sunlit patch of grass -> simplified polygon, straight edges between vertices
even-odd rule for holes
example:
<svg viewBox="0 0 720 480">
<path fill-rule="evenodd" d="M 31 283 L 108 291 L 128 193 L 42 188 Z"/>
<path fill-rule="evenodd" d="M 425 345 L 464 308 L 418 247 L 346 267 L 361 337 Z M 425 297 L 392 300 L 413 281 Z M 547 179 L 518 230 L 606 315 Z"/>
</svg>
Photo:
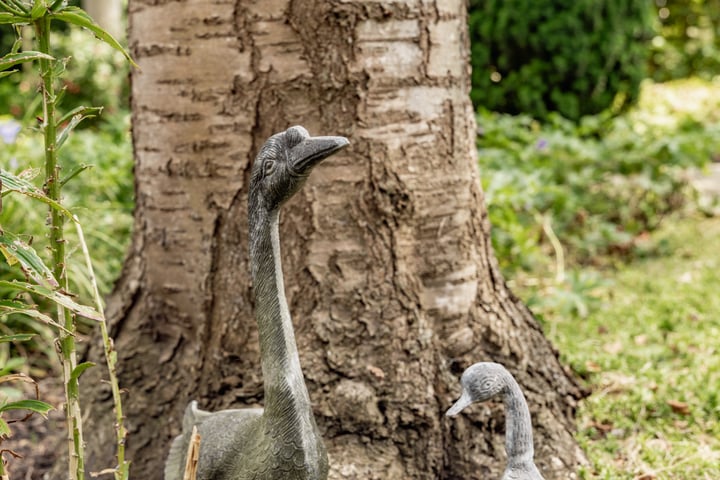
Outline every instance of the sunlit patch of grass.
<svg viewBox="0 0 720 480">
<path fill-rule="evenodd" d="M 720 479 L 720 307 L 720 219 L 693 218 L 668 222 L 653 238 L 654 243 L 664 243 L 668 255 L 640 260 L 619 269 L 612 277 L 612 283 L 598 287 L 602 306 L 592 309 L 586 317 L 554 315 L 546 311 L 544 318 L 546 330 L 571 367 L 585 377 L 593 393 L 581 406 L 578 417 L 578 438 L 594 465 L 582 477 L 590 479 Z"/>
</svg>

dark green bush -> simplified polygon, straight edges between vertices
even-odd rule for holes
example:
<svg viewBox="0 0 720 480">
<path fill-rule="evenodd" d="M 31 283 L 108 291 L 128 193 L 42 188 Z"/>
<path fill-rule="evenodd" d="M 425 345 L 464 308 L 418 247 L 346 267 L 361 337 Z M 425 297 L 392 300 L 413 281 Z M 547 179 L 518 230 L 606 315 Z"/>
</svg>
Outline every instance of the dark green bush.
<svg viewBox="0 0 720 480">
<path fill-rule="evenodd" d="M 654 80 L 660 81 L 697 76 L 708 79 L 720 74 L 720 0 L 655 0 L 660 27 L 660 34 L 653 39 L 651 67 Z"/>
<path fill-rule="evenodd" d="M 537 118 L 546 118 L 550 112 L 559 112 L 566 118 L 577 119 L 584 115 L 598 113 L 612 106 L 627 104 L 638 97 L 640 81 L 646 77 L 649 41 L 652 36 L 652 3 L 644 0 L 471 0 L 469 14 L 472 68 L 472 98 L 475 106 L 513 114 L 525 113 Z"/>
</svg>

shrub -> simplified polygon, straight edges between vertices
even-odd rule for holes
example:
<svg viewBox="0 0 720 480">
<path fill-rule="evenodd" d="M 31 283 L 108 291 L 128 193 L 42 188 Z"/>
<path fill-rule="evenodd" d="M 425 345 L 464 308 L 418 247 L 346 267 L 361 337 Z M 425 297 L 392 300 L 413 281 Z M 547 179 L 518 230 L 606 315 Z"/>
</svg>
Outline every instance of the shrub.
<svg viewBox="0 0 720 480">
<path fill-rule="evenodd" d="M 512 114 L 525 113 L 537 118 L 546 118 L 550 112 L 558 112 L 567 118 L 577 119 L 584 115 L 599 113 L 615 103 L 626 104 L 636 99 L 641 81 L 645 76 L 652 21 L 651 6 L 647 0 L 533 0 L 471 0 L 469 20 L 471 44 L 472 82 L 472 98 L 475 106 Z"/>
<path fill-rule="evenodd" d="M 92 165 L 93 171 L 81 173 L 79 181 L 67 183 L 63 191 L 64 203 L 76 213 L 83 221 L 88 246 L 94 260 L 96 277 L 101 293 L 108 294 L 120 271 L 129 239 L 132 222 L 133 197 L 132 156 L 128 129 L 129 115 L 125 113 L 120 115 L 105 117 L 102 128 L 78 130 L 70 137 L 63 148 L 64 172 L 71 172 L 83 164 Z M 43 161 L 43 148 L 31 128 L 25 127 L 14 136 L 3 139 L 2 131 L 12 125 L 20 126 L 12 118 L 0 116 L 0 164 L 4 168 L 16 173 L 31 169 L 40 169 Z M 47 212 L 41 208 L 28 208 L 22 203 L 5 200 L 0 215 L 0 225 L 8 226 L 28 239 L 32 238 L 32 243 L 37 251 L 44 253 L 46 249 L 47 237 L 45 233 Z M 85 272 L 84 260 L 80 252 L 71 249 L 68 266 L 70 272 L 71 290 L 79 294 L 84 302 L 90 303 L 92 296 L 91 283 Z M 0 279 L 7 280 L 21 277 L 16 269 L 0 261 Z M 74 243 L 74 230 L 68 229 L 69 242 Z M 35 183 L 39 186 L 40 180 L 36 179 Z"/>
<path fill-rule="evenodd" d="M 650 107 L 613 118 L 608 115 L 585 117 L 577 124 L 552 114 L 544 125 L 526 115 L 514 116 L 483 111 L 477 117 L 482 134 L 478 137 L 479 161 L 491 220 L 493 242 L 504 271 L 539 270 L 557 255 L 551 242 L 555 236 L 569 258 L 568 263 L 595 263 L 602 254 L 632 254 L 639 239 L 659 225 L 664 216 L 682 206 L 689 192 L 683 169 L 702 165 L 719 153 L 720 123 L 705 116 L 655 114 L 666 106 Z"/>
<path fill-rule="evenodd" d="M 80 129 L 91 127 L 111 115 L 129 108 L 129 84 L 127 80 L 128 64 L 121 53 L 104 43 L 86 41 L 87 33 L 77 28 L 65 27 L 51 33 L 51 42 L 57 49 L 53 52 L 58 58 L 69 59 L 64 66 L 65 70 L 62 77 L 62 86 L 65 92 L 61 105 L 103 105 L 104 115 L 83 121 L 80 125 Z M 3 105 L 0 114 L 10 114 L 26 123 L 32 120 L 38 113 L 39 105 L 37 92 L 39 87 L 39 82 L 34 71 L 29 68 L 1 80 L 0 85 L 0 105 Z M 0 25 L 0 57 L 9 52 L 14 38 L 12 30 L 7 25 Z M 58 26 L 63 26 L 61 22 L 56 22 Z"/>
</svg>

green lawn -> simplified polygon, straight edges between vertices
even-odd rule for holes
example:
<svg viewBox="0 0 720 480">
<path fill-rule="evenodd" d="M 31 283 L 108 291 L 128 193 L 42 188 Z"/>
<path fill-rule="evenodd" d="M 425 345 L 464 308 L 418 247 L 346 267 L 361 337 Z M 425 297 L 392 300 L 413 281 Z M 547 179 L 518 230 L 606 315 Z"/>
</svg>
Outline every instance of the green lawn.
<svg viewBox="0 0 720 480">
<path fill-rule="evenodd" d="M 543 316 L 546 331 L 562 353 L 565 362 L 585 378 L 593 393 L 581 406 L 578 416 L 578 438 L 594 465 L 582 472 L 582 479 L 720 479 L 720 306 L 720 218 L 695 218 L 671 219 L 648 240 L 655 254 L 622 267 L 614 272 L 601 272 L 612 281 L 595 287 L 594 294 L 599 300 L 585 317 L 547 314 Z"/>
</svg>

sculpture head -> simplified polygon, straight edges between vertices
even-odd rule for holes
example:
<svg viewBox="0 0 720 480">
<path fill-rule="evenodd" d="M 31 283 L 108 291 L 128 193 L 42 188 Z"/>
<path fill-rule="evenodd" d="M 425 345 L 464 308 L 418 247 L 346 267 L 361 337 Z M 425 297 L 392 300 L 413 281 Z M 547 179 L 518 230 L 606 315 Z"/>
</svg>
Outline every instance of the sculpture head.
<svg viewBox="0 0 720 480">
<path fill-rule="evenodd" d="M 284 131 L 271 136 L 261 148 L 253 164 L 250 183 L 250 197 L 255 199 L 258 205 L 265 207 L 268 211 L 277 209 L 301 187 L 313 168 L 324 159 L 348 145 L 349 141 L 344 137 L 327 136 L 311 137 L 305 128 L 298 126 L 293 126 Z"/>
<path fill-rule="evenodd" d="M 450 409 L 446 412 L 446 416 L 455 416 L 472 403 L 485 401 L 501 393 L 507 386 L 505 378 L 508 374 L 506 369 L 500 364 L 489 362 L 481 362 L 468 367 L 464 372 L 461 378 L 462 393 L 461 396 Z"/>
</svg>

